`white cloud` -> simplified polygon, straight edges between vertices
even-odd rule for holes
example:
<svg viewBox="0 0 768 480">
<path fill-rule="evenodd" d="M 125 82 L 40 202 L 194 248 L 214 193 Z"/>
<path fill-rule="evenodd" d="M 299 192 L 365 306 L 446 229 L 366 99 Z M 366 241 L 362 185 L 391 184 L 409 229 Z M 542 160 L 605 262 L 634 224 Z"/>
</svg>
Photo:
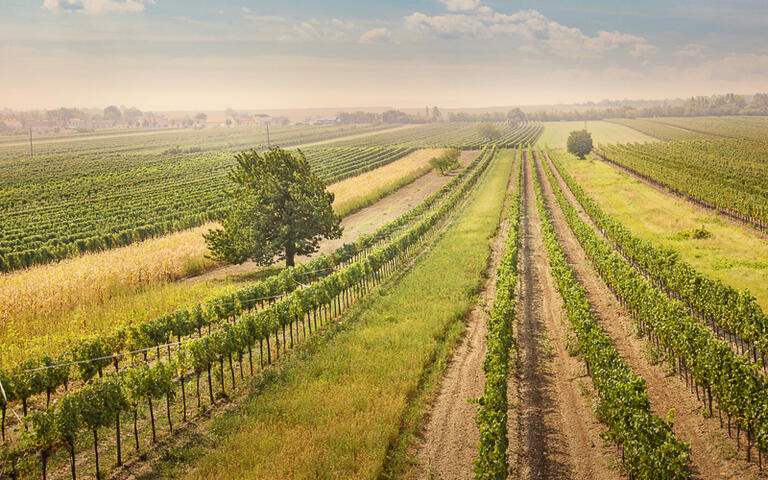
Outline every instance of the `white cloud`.
<svg viewBox="0 0 768 480">
<path fill-rule="evenodd" d="M 77 12 L 87 14 L 97 14 L 116 11 L 133 12 L 139 12 L 145 10 L 146 4 L 154 4 L 154 0 L 45 0 L 42 7 L 53 12 Z"/>
<path fill-rule="evenodd" d="M 312 18 L 311 20 L 303 21 L 296 25 L 290 28 L 289 32 L 278 37 L 278 40 L 283 43 L 304 43 L 320 41 L 324 41 L 337 42 L 349 39 L 349 35 L 356 26 L 350 22 L 345 22 L 335 18 L 329 21 Z"/>
<path fill-rule="evenodd" d="M 763 55 L 743 53 L 733 53 L 718 60 L 711 61 L 703 63 L 701 68 L 708 74 L 709 79 L 730 81 L 745 78 L 765 77 L 768 73 L 768 55 Z"/>
<path fill-rule="evenodd" d="M 705 46 L 693 43 L 690 43 L 685 46 L 679 50 L 675 52 L 678 55 L 694 58 L 703 58 L 704 54 Z"/>
<path fill-rule="evenodd" d="M 441 38 L 452 38 L 513 39 L 517 48 L 526 52 L 543 51 L 566 57 L 576 58 L 597 57 L 608 51 L 624 49 L 634 57 L 646 58 L 655 52 L 655 47 L 642 37 L 615 31 L 600 31 L 593 35 L 584 34 L 580 29 L 566 26 L 551 20 L 536 10 L 524 10 L 511 14 L 498 13 L 488 7 L 483 6 L 474 11 L 431 16 L 416 12 L 404 19 L 405 28 L 416 32 Z"/>
<path fill-rule="evenodd" d="M 467 11 L 476 9 L 479 5 L 480 1 L 478 0 L 437 0 L 441 3 L 445 5 L 448 11 Z"/>
<path fill-rule="evenodd" d="M 270 15 L 262 15 L 254 13 L 250 8 L 246 7 L 241 7 L 242 17 L 244 19 L 258 22 L 277 23 L 281 23 L 286 21 L 286 18 L 280 16 Z"/>
<path fill-rule="evenodd" d="M 364 33 L 360 37 L 360 43 L 392 43 L 392 35 L 390 31 L 386 28 L 375 28 Z"/>
</svg>

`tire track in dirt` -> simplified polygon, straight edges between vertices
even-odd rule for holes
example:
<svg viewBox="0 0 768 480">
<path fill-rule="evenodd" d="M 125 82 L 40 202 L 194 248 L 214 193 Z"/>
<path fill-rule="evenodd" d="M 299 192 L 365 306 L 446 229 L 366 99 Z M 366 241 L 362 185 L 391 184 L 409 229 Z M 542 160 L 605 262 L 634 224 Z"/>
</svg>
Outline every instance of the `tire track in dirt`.
<svg viewBox="0 0 768 480">
<path fill-rule="evenodd" d="M 604 443 L 599 436 L 601 427 L 591 410 L 591 400 L 581 392 L 593 394 L 591 383 L 586 379 L 582 363 L 567 353 L 567 333 L 562 314 L 562 302 L 549 271 L 535 199 L 530 168 L 524 160 L 524 176 L 521 264 L 517 319 L 518 367 L 509 392 L 517 392 L 516 405 L 510 412 L 510 458 L 514 477 L 529 479 L 608 479 L 617 477 L 616 471 L 611 470 L 612 456 L 604 452 Z M 517 431 L 511 431 L 515 423 Z"/>
<path fill-rule="evenodd" d="M 674 409 L 674 431 L 678 438 L 691 444 L 691 461 L 694 478 L 709 479 L 749 479 L 759 477 L 758 467 L 741 459 L 735 449 L 735 441 L 727 437 L 727 433 L 720 428 L 717 418 L 706 418 L 701 414 L 702 406 L 678 378 L 665 372 L 663 366 L 652 364 L 646 342 L 636 335 L 631 319 L 615 297 L 592 267 L 589 259 L 571 230 L 554 196 L 541 164 L 541 158 L 537 158 L 537 169 L 546 203 L 553 216 L 553 222 L 559 239 L 564 247 L 568 261 L 576 272 L 577 278 L 585 288 L 594 314 L 613 341 L 614 346 L 631 369 L 645 380 L 653 413 L 665 418 L 669 410 Z M 575 198 L 565 189 L 566 198 L 575 206 Z M 554 173 L 562 190 L 563 184 L 560 178 Z M 577 207 L 582 217 L 587 215 Z M 590 221 L 584 218 L 590 226 L 594 227 Z"/>
<path fill-rule="evenodd" d="M 482 397 L 484 386 L 483 364 L 487 351 L 486 339 L 487 333 L 487 311 L 491 308 L 497 295 L 496 282 L 496 272 L 504 253 L 508 236 L 508 219 L 502 219 L 496 235 L 491 242 L 491 250 L 485 274 L 485 282 L 478 293 L 479 301 L 470 310 L 466 319 L 467 329 L 463 338 L 453 353 L 441 382 L 440 390 L 426 413 L 419 439 L 413 447 L 419 466 L 406 474 L 405 478 L 473 479 L 473 460 L 477 455 L 477 445 L 479 441 L 479 433 L 475 420 L 478 406 L 467 399 Z M 507 192 L 513 192 L 516 186 L 517 171 L 515 167 L 507 187 Z M 511 197 L 506 197 L 502 212 L 506 211 Z"/>
</svg>

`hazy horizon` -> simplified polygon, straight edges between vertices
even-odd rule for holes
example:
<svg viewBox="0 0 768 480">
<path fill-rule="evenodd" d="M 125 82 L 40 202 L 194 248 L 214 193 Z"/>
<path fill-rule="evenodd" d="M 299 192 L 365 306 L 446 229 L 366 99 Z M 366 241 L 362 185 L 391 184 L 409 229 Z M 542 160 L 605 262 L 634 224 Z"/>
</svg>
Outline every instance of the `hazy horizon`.
<svg viewBox="0 0 768 480">
<path fill-rule="evenodd" d="M 1 69 L 0 108 L 40 109 L 67 105 L 98 109 L 111 104 L 135 105 L 146 110 L 222 110 L 227 107 L 268 110 L 307 108 L 325 109 L 372 105 L 414 109 L 434 104 L 446 108 L 572 104 L 609 98 L 660 99 L 735 92 L 748 94 L 768 90 L 768 49 L 762 29 L 768 22 L 768 3 L 750 0 L 681 2 L 671 5 L 656 0 L 639 4 L 591 0 L 576 6 L 564 1 L 533 2 L 529 1 L 429 0 L 354 3 L 294 1 L 184 2 L 176 0 L 10 0 L 0 6 Z"/>
</svg>

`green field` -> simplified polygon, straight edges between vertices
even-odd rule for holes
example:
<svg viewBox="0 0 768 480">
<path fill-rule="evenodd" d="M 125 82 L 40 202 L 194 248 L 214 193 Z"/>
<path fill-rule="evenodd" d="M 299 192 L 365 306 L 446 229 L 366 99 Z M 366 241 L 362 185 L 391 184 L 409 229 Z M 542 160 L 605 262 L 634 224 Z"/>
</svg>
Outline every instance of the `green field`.
<svg viewBox="0 0 768 480">
<path fill-rule="evenodd" d="M 647 240 L 678 250 L 683 259 L 711 278 L 716 278 L 738 289 L 749 289 L 764 309 L 768 309 L 768 242 L 757 234 L 723 220 L 715 215 L 695 208 L 686 202 L 666 195 L 621 172 L 602 162 L 594 160 L 578 160 L 568 155 L 560 157 L 570 173 L 600 205 L 608 214 L 618 219 L 632 231 Z M 712 233 L 712 237 L 703 239 L 680 238 L 680 232 L 688 232 L 701 227 Z"/>
<path fill-rule="evenodd" d="M 587 130 L 591 133 L 595 144 L 608 143 L 639 142 L 644 142 L 657 141 L 654 138 L 627 127 L 606 121 L 590 121 L 586 122 L 578 121 L 563 121 L 559 122 L 544 122 L 545 129 L 543 133 L 536 143 L 537 147 L 564 148 L 568 137 L 571 131 L 584 129 L 586 124 Z"/>
<path fill-rule="evenodd" d="M 489 254 L 489 238 L 496 229 L 514 157 L 510 150 L 500 156 L 460 216 L 428 254 L 392 285 L 383 288 L 319 347 L 288 365 L 273 382 L 214 427 L 216 447 L 197 462 L 188 478 L 373 478 L 402 461 L 401 451 L 395 447 L 395 456 L 387 459 L 388 449 L 399 445 L 410 436 L 423 408 L 424 395 L 434 388 L 436 371 L 442 369 L 451 344 L 463 329 L 462 317 L 471 305 Z"/>
</svg>

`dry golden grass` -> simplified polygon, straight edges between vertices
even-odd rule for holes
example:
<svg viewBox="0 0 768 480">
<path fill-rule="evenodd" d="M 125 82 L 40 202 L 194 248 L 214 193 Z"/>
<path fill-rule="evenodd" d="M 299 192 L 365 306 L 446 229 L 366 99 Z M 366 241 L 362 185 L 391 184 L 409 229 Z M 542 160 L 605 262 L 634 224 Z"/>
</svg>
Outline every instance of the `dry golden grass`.
<svg viewBox="0 0 768 480">
<path fill-rule="evenodd" d="M 90 303 L 103 304 L 113 297 L 122 294 L 127 290 L 157 282 L 173 280 L 202 269 L 210 268 L 214 263 L 204 258 L 207 251 L 202 235 L 213 223 L 120 248 L 89 254 L 55 263 L 0 275 L 0 338 L 5 339 L 11 336 L 27 339 L 46 334 L 52 327 L 49 322 L 57 313 Z M 88 327 L 87 321 L 82 327 Z"/>
<path fill-rule="evenodd" d="M 54 351 L 65 341 L 63 337 L 100 332 L 115 324 L 130 323 L 132 317 L 143 319 L 137 311 L 144 310 L 157 314 L 176 308 L 178 304 L 170 299 L 179 297 L 178 292 L 168 295 L 168 282 L 211 268 L 215 263 L 204 257 L 208 252 L 202 234 L 217 224 L 211 223 L 206 225 L 120 248 L 89 254 L 55 263 L 0 275 L 0 351 L 0 360 L 17 357 L 20 349 L 30 348 L 33 344 Z M 421 150 L 380 168 L 329 186 L 336 195 L 334 207 L 339 214 L 345 215 L 373 202 L 429 170 L 429 159 L 440 154 L 443 150 Z M 149 288 L 158 283 L 158 292 L 165 291 L 164 295 L 155 295 Z M 139 305 L 144 301 L 149 302 L 143 310 Z M 205 288 L 193 300 L 198 301 Z"/>
<path fill-rule="evenodd" d="M 337 213 L 343 216 L 361 208 L 373 202 L 430 170 L 429 160 L 434 157 L 442 155 L 447 149 L 423 149 L 414 152 L 394 162 L 363 174 L 343 180 L 329 186 L 328 190 L 335 194 L 334 208 Z"/>
</svg>

